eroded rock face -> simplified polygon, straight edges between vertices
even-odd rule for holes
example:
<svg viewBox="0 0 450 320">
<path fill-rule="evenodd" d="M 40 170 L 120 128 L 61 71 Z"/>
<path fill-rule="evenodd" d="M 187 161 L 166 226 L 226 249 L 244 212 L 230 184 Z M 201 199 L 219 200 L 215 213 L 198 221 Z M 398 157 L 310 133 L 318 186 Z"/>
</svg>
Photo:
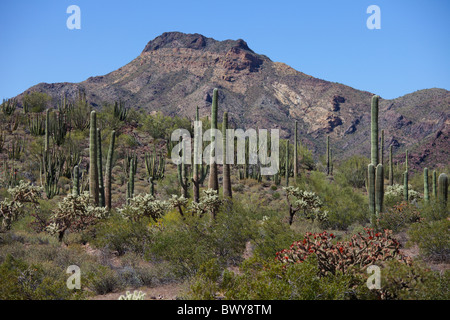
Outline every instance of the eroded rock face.
<svg viewBox="0 0 450 320">
<path fill-rule="evenodd" d="M 168 32 L 157 37 L 148 43 L 138 57 L 123 67 L 108 74 L 90 78 L 80 83 L 39 84 L 24 92 L 37 91 L 46 92 L 54 98 L 55 104 L 63 95 L 75 99 L 80 89 L 85 90 L 89 102 L 94 106 L 101 106 L 103 102 L 121 100 L 127 105 L 145 110 L 149 113 L 160 111 L 166 114 L 186 116 L 194 119 L 195 107 L 199 105 L 200 117 L 209 116 L 213 90 L 216 86 L 220 92 L 219 115 L 228 110 L 230 122 L 241 128 L 279 128 L 281 138 L 292 137 L 295 119 L 299 124 L 300 139 L 318 156 L 324 153 L 325 135 L 331 135 L 336 157 L 355 154 L 370 155 L 370 102 L 372 93 L 357 90 L 344 85 L 315 78 L 298 71 L 280 62 L 273 62 L 268 57 L 254 53 L 243 39 L 219 41 L 197 34 L 186 34 L 178 32 Z M 450 92 L 442 89 L 429 89 L 420 91 L 392 100 L 380 100 L 380 129 L 385 129 L 386 147 L 393 143 L 397 154 L 408 148 L 412 157 L 418 155 L 418 162 L 436 161 L 449 162 L 442 156 L 435 158 L 434 154 L 441 154 L 439 150 L 450 150 L 448 139 L 450 104 Z"/>
</svg>

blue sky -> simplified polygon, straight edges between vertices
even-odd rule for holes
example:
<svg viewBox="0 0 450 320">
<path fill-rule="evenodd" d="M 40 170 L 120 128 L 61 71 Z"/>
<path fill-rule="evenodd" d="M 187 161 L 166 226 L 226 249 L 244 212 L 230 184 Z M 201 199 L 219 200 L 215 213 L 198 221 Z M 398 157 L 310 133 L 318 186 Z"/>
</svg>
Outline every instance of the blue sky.
<svg viewBox="0 0 450 320">
<path fill-rule="evenodd" d="M 86 0 L 50 0 L 46 1 L 2 0 L 0 4 L 0 99 L 12 97 L 40 82 L 80 82 L 91 76 L 106 74 L 128 63 L 140 54 L 147 42 L 164 32 L 177 31 L 188 33 L 199 33 L 219 40 L 243 38 L 255 52 L 266 55 L 274 61 L 283 62 L 302 72 L 329 81 L 342 83 L 358 89 L 376 93 L 387 99 L 393 98 L 422 89 L 436 87 L 450 90 L 450 0 L 349 0 L 241 1 L 229 0 L 220 2 L 216 1 Z M 378 5 L 381 10 L 381 30 L 369 30 L 365 24 L 370 15 L 366 13 L 368 5 Z M 66 26 L 66 21 L 70 15 L 65 12 L 73 4 L 81 8 L 81 30 L 69 30 Z"/>
</svg>

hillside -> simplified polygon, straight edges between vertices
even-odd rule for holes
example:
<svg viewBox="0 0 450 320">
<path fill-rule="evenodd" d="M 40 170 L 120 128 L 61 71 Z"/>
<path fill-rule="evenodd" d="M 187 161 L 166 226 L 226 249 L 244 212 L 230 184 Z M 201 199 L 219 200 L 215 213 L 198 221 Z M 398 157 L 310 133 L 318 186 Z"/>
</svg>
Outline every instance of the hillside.
<svg viewBox="0 0 450 320">
<path fill-rule="evenodd" d="M 231 124 L 240 128 L 280 128 L 282 137 L 287 138 L 292 135 L 295 120 L 299 121 L 299 134 L 302 142 L 308 145 L 317 157 L 324 154 L 326 135 L 330 135 L 336 159 L 342 159 L 354 154 L 369 156 L 370 98 L 373 93 L 357 90 L 345 85 L 315 78 L 298 71 L 280 62 L 273 62 L 267 57 L 253 52 L 244 40 L 219 41 L 196 34 L 185 34 L 177 32 L 169 32 L 161 35 L 149 42 L 139 56 L 126 65 L 106 75 L 91 77 L 81 83 L 41 83 L 30 88 L 18 96 L 19 100 L 27 93 L 32 91 L 45 92 L 54 98 L 55 104 L 64 95 L 74 99 L 80 88 L 86 92 L 88 101 L 96 108 L 105 102 L 122 100 L 126 106 L 151 112 L 160 111 L 167 115 L 180 115 L 193 118 L 196 106 L 200 107 L 200 116 L 209 115 L 213 88 L 219 88 L 219 114 L 228 110 Z M 402 159 L 407 148 L 412 158 L 411 167 L 417 169 L 426 165 L 448 165 L 450 121 L 450 92 L 443 89 L 425 89 L 391 100 L 380 100 L 380 128 L 385 130 L 385 151 L 392 143 L 397 159 Z"/>
</svg>

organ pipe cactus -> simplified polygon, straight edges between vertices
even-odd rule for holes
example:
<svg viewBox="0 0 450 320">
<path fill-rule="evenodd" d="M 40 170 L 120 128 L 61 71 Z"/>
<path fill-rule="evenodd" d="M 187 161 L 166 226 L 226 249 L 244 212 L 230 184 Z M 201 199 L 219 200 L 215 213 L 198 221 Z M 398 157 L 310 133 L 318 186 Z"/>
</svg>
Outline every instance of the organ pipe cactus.
<svg viewBox="0 0 450 320">
<path fill-rule="evenodd" d="M 89 176 L 89 183 L 90 195 L 94 202 L 97 207 L 99 204 L 99 183 L 97 157 L 98 150 L 97 147 L 97 123 L 96 112 L 92 110 L 90 117 L 90 140 L 89 149 L 90 153 Z"/>
<path fill-rule="evenodd" d="M 101 131 L 98 127 L 97 130 L 97 166 L 98 170 L 99 188 L 99 206 L 104 207 L 105 207 L 105 193 L 103 175 L 102 153 L 101 135 Z"/>
<path fill-rule="evenodd" d="M 218 192 L 219 189 L 218 178 L 217 164 L 215 158 L 216 148 L 214 148 L 214 153 L 215 154 L 211 153 L 210 168 L 210 173 L 209 177 L 208 188 L 214 190 Z M 211 111 L 211 130 L 217 129 L 217 123 L 218 101 L 218 90 L 216 87 L 213 92 L 213 97 Z M 218 145 L 218 140 L 217 142 L 213 132 L 211 139 L 212 138 L 214 145 Z"/>
<path fill-rule="evenodd" d="M 105 205 L 108 211 L 109 210 L 111 209 L 111 204 L 112 200 L 111 195 L 112 173 L 113 161 L 114 150 L 115 140 L 115 132 L 114 129 L 111 133 L 109 150 L 108 152 L 106 164 L 105 175 Z"/>
<path fill-rule="evenodd" d="M 429 203 L 429 189 L 428 172 L 428 168 L 424 168 L 424 198 L 425 202 Z"/>
</svg>

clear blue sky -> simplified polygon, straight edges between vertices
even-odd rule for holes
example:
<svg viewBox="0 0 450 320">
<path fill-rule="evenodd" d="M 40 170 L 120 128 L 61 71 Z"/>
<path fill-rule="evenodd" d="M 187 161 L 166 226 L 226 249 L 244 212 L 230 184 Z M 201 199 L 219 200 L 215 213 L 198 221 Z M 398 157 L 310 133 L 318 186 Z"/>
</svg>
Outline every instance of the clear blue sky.
<svg viewBox="0 0 450 320">
<path fill-rule="evenodd" d="M 342 83 L 360 89 L 376 93 L 387 99 L 397 97 L 421 89 L 436 87 L 450 89 L 450 0 L 356 0 L 234 1 L 171 1 L 131 0 L 127 1 L 105 0 L 45 0 L 39 1 L 1 0 L 0 8 L 0 99 L 12 97 L 40 82 L 80 82 L 91 76 L 106 74 L 126 64 L 139 55 L 148 41 L 166 31 L 178 31 L 188 33 L 199 33 L 219 40 L 243 38 L 255 52 L 266 55 L 274 61 L 283 62 L 302 72 L 325 80 Z M 81 8 L 81 30 L 70 30 L 65 26 L 68 15 L 65 10 L 73 3 Z M 370 30 L 366 27 L 367 7 L 373 4 L 381 8 L 381 30 Z"/>
</svg>

